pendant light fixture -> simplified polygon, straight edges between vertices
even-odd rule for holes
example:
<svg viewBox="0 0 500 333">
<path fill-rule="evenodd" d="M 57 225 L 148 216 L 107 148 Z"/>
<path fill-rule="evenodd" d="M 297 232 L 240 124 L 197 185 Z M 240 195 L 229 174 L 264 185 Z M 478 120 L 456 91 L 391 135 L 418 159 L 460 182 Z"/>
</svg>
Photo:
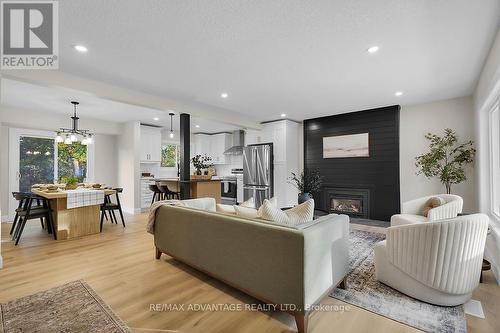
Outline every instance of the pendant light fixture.
<svg viewBox="0 0 500 333">
<path fill-rule="evenodd" d="M 173 119 L 174 113 L 172 112 L 169 113 L 170 119 L 170 132 L 169 136 L 172 140 L 174 138 L 173 123 Z"/>
<path fill-rule="evenodd" d="M 72 121 L 72 129 L 65 128 L 61 128 L 56 132 L 56 136 L 55 141 L 59 143 L 71 144 L 78 141 L 81 141 L 81 144 L 86 145 L 91 144 L 93 141 L 92 136 L 94 135 L 88 130 L 83 130 L 79 129 L 79 119 L 80 119 L 77 115 L 77 107 L 80 103 L 76 101 L 70 101 L 73 106 L 73 116 L 71 117 Z M 61 135 L 65 135 L 64 137 Z"/>
</svg>

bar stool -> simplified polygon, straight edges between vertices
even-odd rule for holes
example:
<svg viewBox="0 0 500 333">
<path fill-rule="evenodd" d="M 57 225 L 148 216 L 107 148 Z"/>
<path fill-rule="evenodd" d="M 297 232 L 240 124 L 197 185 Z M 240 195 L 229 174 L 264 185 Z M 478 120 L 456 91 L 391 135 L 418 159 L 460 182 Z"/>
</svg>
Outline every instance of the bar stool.
<svg viewBox="0 0 500 333">
<path fill-rule="evenodd" d="M 163 200 L 163 193 L 158 187 L 156 184 L 151 184 L 150 183 L 149 188 L 153 193 L 153 197 L 151 202 L 151 206 L 155 201 Z"/>
<path fill-rule="evenodd" d="M 170 199 L 175 199 L 180 200 L 180 194 L 179 192 L 175 192 L 170 190 L 167 185 L 156 185 L 163 194 L 164 198 L 165 199 L 169 200 Z"/>
</svg>

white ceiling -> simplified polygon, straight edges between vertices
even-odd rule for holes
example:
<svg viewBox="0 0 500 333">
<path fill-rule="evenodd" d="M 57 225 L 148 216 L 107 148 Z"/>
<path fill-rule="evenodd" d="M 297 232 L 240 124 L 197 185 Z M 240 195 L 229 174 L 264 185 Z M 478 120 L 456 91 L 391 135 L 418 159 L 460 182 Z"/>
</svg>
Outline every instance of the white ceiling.
<svg viewBox="0 0 500 333">
<path fill-rule="evenodd" d="M 252 1 L 214 0 L 137 1 L 133 0 L 66 0 L 59 2 L 60 42 L 60 69 L 72 74 L 150 93 L 214 106 L 245 114 L 259 121 L 277 119 L 282 112 L 296 120 L 391 104 L 416 104 L 471 94 L 500 22 L 500 0 L 379 0 L 375 1 L 351 0 L 256 0 Z M 88 46 L 88 54 L 79 54 L 72 47 L 75 43 Z M 367 54 L 366 49 L 374 44 L 381 47 L 377 54 Z M 219 98 L 222 91 L 229 93 L 227 100 Z M 395 91 L 405 91 L 402 97 L 394 97 Z"/>
<path fill-rule="evenodd" d="M 68 115 L 68 119 L 72 115 L 73 107 L 69 102 L 73 100 L 80 102 L 78 109 L 78 116 L 83 119 L 88 118 L 120 123 L 130 121 L 139 121 L 143 123 L 166 127 L 170 129 L 170 119 L 167 112 L 139 106 L 127 104 L 100 98 L 86 92 L 70 89 L 58 87 L 47 87 L 24 82 L 7 79 L 2 79 L 1 84 L 1 93 L 0 97 L 3 105 L 11 106 L 16 108 L 39 111 L 49 117 L 51 113 L 63 113 Z M 227 124 L 197 117 L 192 117 L 191 122 L 192 131 L 197 132 L 199 131 L 213 133 L 211 132 L 231 131 L 239 128 L 232 125 Z M 177 112 L 173 118 L 173 126 L 174 130 L 179 130 L 179 117 Z M 159 121 L 154 120 L 155 116 L 159 118 Z"/>
</svg>

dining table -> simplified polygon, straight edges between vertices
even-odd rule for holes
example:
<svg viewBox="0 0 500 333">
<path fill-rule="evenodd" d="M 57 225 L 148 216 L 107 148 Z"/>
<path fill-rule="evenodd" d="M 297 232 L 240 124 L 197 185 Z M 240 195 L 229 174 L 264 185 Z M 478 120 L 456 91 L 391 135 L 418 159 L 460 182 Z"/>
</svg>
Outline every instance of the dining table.
<svg viewBox="0 0 500 333">
<path fill-rule="evenodd" d="M 85 189 L 49 191 L 43 189 L 33 188 L 32 193 L 49 200 L 48 201 L 52 210 L 54 227 L 56 234 L 56 240 L 62 240 L 71 239 L 94 234 L 100 233 L 100 207 L 103 202 L 85 199 L 92 193 L 97 195 L 94 197 L 101 197 L 115 194 L 117 192 L 112 189 Z M 74 202 L 68 203 L 68 195 L 73 199 L 76 192 L 70 193 L 75 190 L 85 198 L 82 203 L 76 204 Z M 104 195 L 99 195 L 101 193 Z"/>
</svg>

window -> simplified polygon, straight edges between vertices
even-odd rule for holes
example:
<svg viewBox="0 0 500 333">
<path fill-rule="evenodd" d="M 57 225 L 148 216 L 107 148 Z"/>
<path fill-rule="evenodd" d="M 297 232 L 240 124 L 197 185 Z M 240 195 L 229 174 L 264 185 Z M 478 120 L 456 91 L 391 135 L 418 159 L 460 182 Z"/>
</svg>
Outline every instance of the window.
<svg viewBox="0 0 500 333">
<path fill-rule="evenodd" d="M 170 168 L 177 168 L 178 160 L 178 156 L 179 152 L 178 145 L 172 144 L 166 144 L 162 146 L 161 155 L 161 167 Z"/>
<path fill-rule="evenodd" d="M 62 177 L 76 177 L 82 183 L 86 177 L 87 179 L 87 146 L 82 144 L 79 142 L 75 142 L 69 145 L 62 143 L 58 143 L 58 151 L 57 149 L 58 157 L 58 180 Z"/>
<path fill-rule="evenodd" d="M 500 105 L 498 101 L 492 108 L 490 121 L 491 131 L 490 141 L 491 151 L 491 166 L 492 188 L 492 196 L 491 200 L 492 206 L 492 210 L 495 215 L 500 218 Z"/>
</svg>

